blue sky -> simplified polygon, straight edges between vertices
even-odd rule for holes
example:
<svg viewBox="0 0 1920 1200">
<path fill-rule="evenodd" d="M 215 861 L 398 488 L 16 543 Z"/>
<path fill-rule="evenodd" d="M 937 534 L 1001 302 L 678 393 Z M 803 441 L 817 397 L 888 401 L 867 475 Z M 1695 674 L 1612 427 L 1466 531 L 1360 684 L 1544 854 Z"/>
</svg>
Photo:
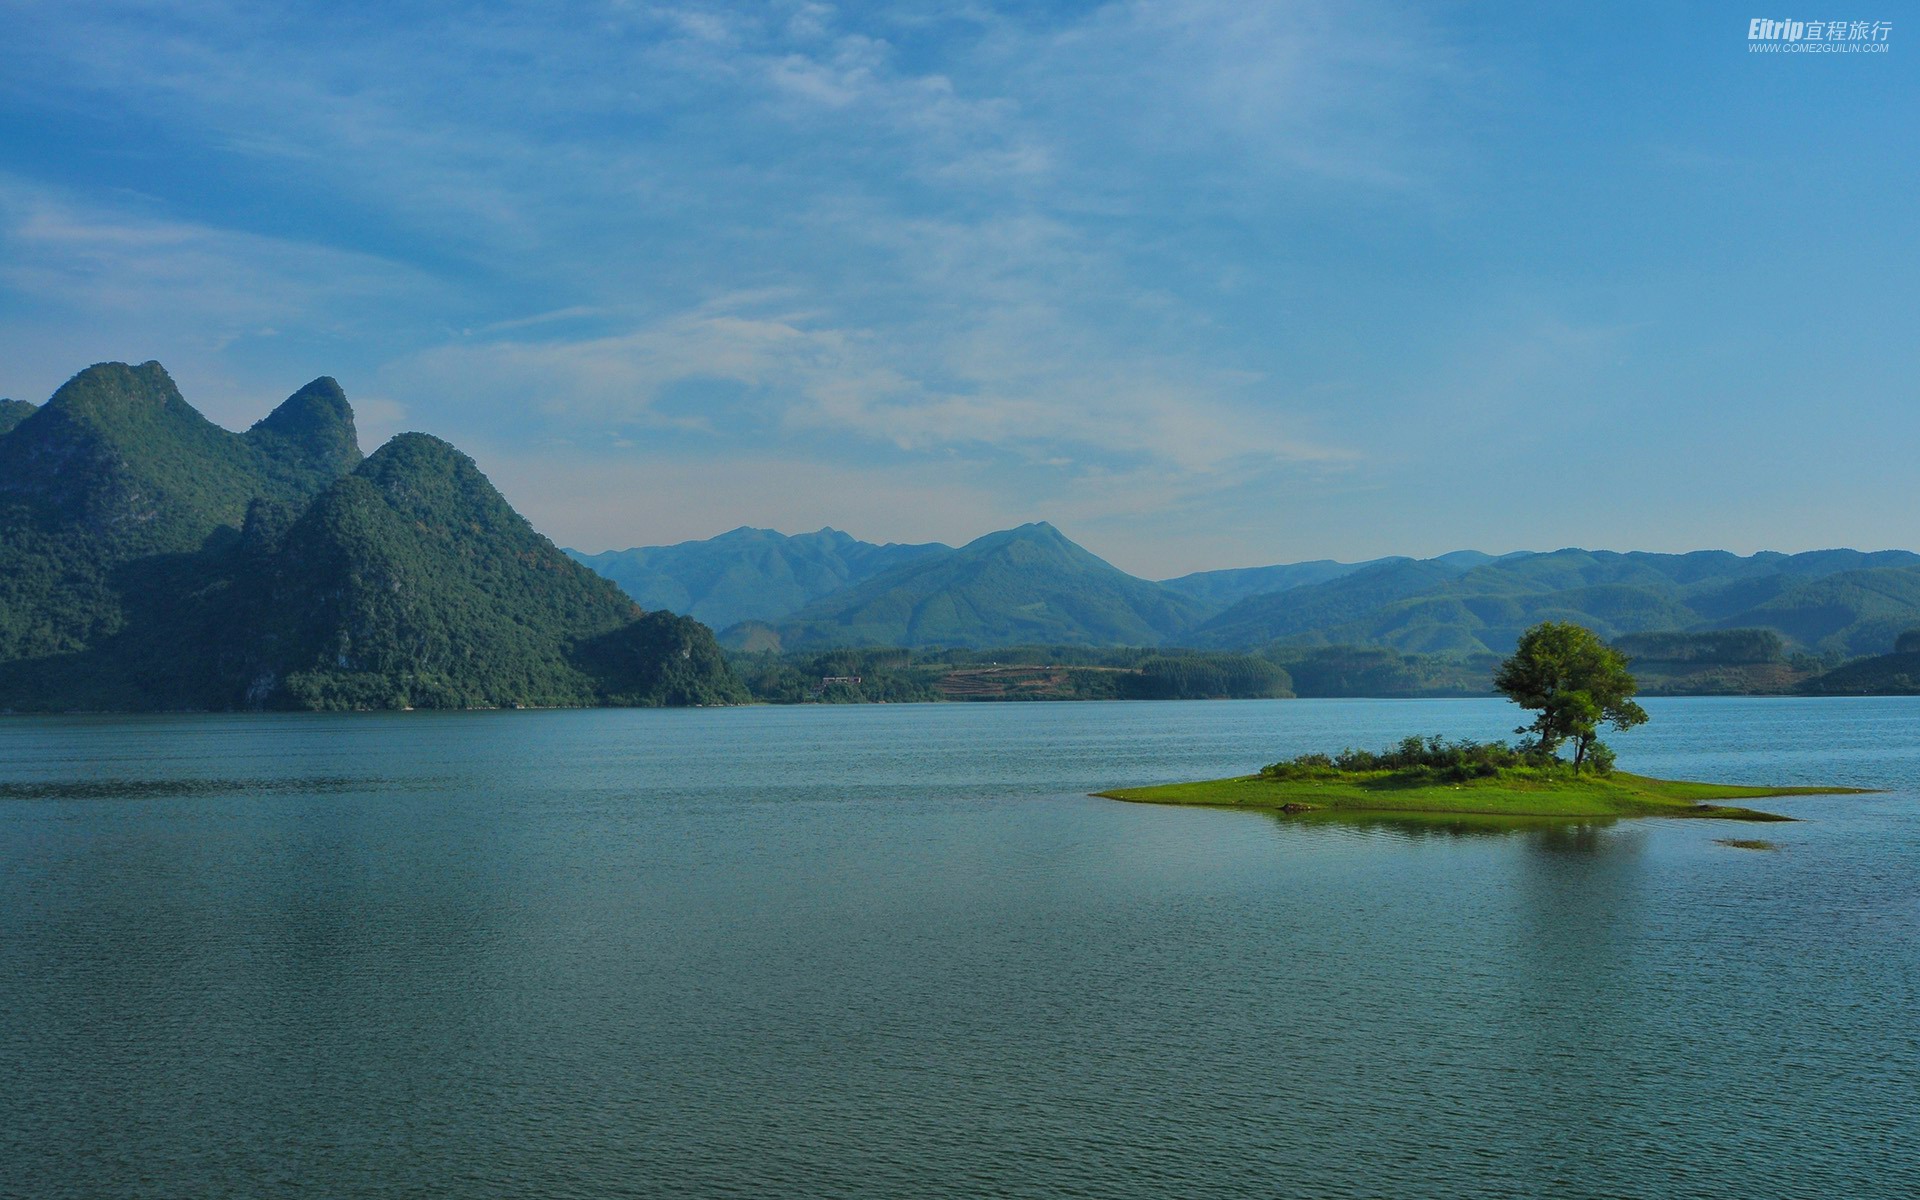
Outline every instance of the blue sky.
<svg viewBox="0 0 1920 1200">
<path fill-rule="evenodd" d="M 958 540 L 1044 518 L 1121 567 L 1150 576 L 1278 561 L 1581 545 L 1617 549 L 1920 547 L 1917 24 L 1873 0 L 1845 14 L 1739 6 L 1190 2 L 1033 5 L 952 4 L 52 4 L 0 2 L 0 394 L 38 401 L 88 362 L 158 358 L 210 417 L 241 428 L 314 375 L 341 379 L 369 442 L 415 427 L 456 442 L 556 541 L 592 550 L 708 536 L 743 523 L 800 531 L 830 524 L 871 540 Z M 1885 54 L 1751 54 L 1746 36 L 1752 16 L 1890 21 Z"/>
</svg>

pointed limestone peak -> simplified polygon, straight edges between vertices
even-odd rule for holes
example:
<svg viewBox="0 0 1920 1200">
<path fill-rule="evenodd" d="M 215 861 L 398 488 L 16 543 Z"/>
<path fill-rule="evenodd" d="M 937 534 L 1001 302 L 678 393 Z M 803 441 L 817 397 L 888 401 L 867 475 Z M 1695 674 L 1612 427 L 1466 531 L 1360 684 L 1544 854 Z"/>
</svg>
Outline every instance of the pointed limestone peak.
<svg viewBox="0 0 1920 1200">
<path fill-rule="evenodd" d="M 304 386 L 251 428 L 248 435 L 256 441 L 275 441 L 294 447 L 316 463 L 338 473 L 349 471 L 361 461 L 352 409 L 341 386 L 332 378 L 323 376 Z"/>
</svg>

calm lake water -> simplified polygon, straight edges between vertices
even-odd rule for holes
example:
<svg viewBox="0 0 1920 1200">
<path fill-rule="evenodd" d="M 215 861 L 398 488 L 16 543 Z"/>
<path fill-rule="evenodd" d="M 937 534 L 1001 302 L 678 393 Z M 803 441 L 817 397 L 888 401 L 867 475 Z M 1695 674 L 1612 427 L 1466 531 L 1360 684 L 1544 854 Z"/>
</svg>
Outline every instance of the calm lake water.
<svg viewBox="0 0 1920 1200">
<path fill-rule="evenodd" d="M 1086 797 L 1100 787 L 1242 773 L 1281 756 L 1426 732 L 1505 736 L 1519 714 L 1498 701 L 1322 701 L 0 720 L 0 1195 L 28 1197 L 421 1196 L 1466 1196 L 1913 1197 L 1920 1178 L 1920 700 L 1651 700 L 1652 724 L 1616 739 L 1623 768 L 1673 777 L 1884 787 L 1885 794 L 1773 800 L 1796 824 L 1648 821 L 1475 836 L 1292 823 L 1261 814 L 1133 806 Z M 1765 837 L 1777 851 L 1726 848 L 1726 837 Z"/>
</svg>

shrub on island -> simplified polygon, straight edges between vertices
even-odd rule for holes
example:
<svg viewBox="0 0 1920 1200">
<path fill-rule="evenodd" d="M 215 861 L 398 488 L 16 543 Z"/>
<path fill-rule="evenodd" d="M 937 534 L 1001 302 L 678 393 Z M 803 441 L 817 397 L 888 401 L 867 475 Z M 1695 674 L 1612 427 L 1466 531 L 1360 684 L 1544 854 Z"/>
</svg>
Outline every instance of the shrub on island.
<svg viewBox="0 0 1920 1200">
<path fill-rule="evenodd" d="M 1450 741 L 1440 736 L 1410 736 L 1378 753 L 1350 747 L 1334 755 L 1310 753 L 1262 767 L 1260 776 L 1272 780 L 1328 779 L 1362 774 L 1403 776 L 1410 781 L 1462 782 L 1472 779 L 1493 778 L 1508 770 L 1524 769 L 1536 774 L 1559 772 L 1572 773 L 1573 768 L 1528 739 L 1514 746 L 1501 742 Z M 1585 767 L 1602 775 L 1612 770 L 1611 752 L 1590 755 Z"/>
</svg>

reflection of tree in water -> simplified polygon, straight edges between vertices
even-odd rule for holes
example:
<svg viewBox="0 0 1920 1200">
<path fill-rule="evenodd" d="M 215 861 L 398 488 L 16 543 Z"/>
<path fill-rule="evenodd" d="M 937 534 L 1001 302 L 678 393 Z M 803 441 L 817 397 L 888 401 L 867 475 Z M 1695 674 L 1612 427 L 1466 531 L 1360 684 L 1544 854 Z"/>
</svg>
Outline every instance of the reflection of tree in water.
<svg viewBox="0 0 1920 1200">
<path fill-rule="evenodd" d="M 1596 854 L 1612 850 L 1620 839 L 1606 837 L 1604 833 L 1618 823 L 1612 818 L 1570 820 L 1562 818 L 1511 817 L 1488 814 L 1453 814 L 1443 815 L 1334 812 L 1302 814 L 1274 813 L 1270 817 L 1292 829 L 1417 841 L 1521 837 L 1533 848 L 1551 854 L 1580 853 Z"/>
<path fill-rule="evenodd" d="M 1349 894 L 1331 902 L 1366 914 L 1365 921 L 1415 925 L 1429 932 L 1418 970 L 1382 957 L 1379 985 L 1395 993 L 1396 1020 L 1417 1048 L 1401 1048 L 1390 1066 L 1411 1082 L 1444 1077 L 1447 1094 L 1475 1097 L 1470 1129 L 1487 1116 L 1488 1143 L 1501 1149 L 1481 1164 L 1511 1185 L 1505 1194 L 1544 1195 L 1566 1190 L 1567 1180 L 1616 1178 L 1620 1147 L 1654 1142 L 1643 1118 L 1663 1116 L 1659 1107 L 1633 1103 L 1686 1048 L 1644 1038 L 1648 1015 L 1662 1005 L 1657 985 L 1643 975 L 1642 953 L 1661 918 L 1647 865 L 1651 821 L 1311 813 L 1277 817 L 1301 837 L 1373 841 L 1383 861 L 1405 853 L 1416 887 L 1393 891 L 1391 904 L 1367 908 L 1380 894 Z M 1432 903 L 1434 913 L 1399 907 Z"/>
<path fill-rule="evenodd" d="M 1526 1156 L 1535 1194 L 1547 1192 L 1568 1173 L 1602 1179 L 1614 1168 L 1619 1145 L 1650 1143 L 1647 1115 L 1660 1110 L 1642 1092 L 1650 1080 L 1679 1065 L 1672 1056 L 1678 1048 L 1659 1046 L 1647 1017 L 1661 1008 L 1659 990 L 1642 973 L 1647 941 L 1662 920 L 1647 865 L 1648 822 L 1631 820 L 1611 829 L 1591 824 L 1542 828 L 1531 833 L 1514 865 L 1511 920 L 1505 927 L 1507 969 L 1486 1009 L 1500 1027 L 1498 1073 L 1510 1081 L 1512 1109 L 1534 1114 L 1539 1137 Z"/>
<path fill-rule="evenodd" d="M 1613 848 L 1622 841 L 1604 836 L 1605 831 L 1614 821 L 1569 823 L 1546 826 L 1532 831 L 1533 848 L 1551 854 L 1581 853 L 1593 855 Z M 1637 851 L 1639 838 L 1628 838 L 1624 841 Z"/>
</svg>

